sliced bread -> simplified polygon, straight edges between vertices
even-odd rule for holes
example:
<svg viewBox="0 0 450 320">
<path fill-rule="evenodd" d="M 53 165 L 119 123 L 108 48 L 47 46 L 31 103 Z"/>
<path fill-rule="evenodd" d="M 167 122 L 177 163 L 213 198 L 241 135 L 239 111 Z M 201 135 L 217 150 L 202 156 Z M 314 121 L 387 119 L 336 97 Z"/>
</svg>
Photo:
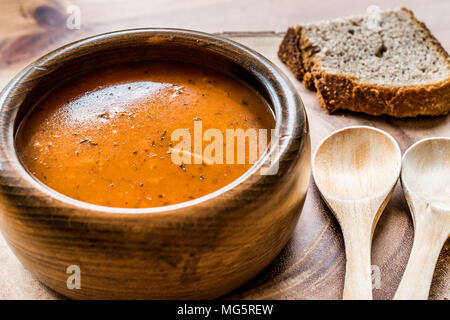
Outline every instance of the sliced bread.
<svg viewBox="0 0 450 320">
<path fill-rule="evenodd" d="M 308 88 L 316 90 L 321 106 L 331 113 L 339 108 L 376 115 L 388 115 L 396 117 L 412 117 L 420 115 L 442 115 L 450 112 L 450 59 L 448 54 L 423 23 L 417 20 L 411 11 L 404 8 L 310 24 L 289 28 L 279 48 L 279 57 Z"/>
</svg>

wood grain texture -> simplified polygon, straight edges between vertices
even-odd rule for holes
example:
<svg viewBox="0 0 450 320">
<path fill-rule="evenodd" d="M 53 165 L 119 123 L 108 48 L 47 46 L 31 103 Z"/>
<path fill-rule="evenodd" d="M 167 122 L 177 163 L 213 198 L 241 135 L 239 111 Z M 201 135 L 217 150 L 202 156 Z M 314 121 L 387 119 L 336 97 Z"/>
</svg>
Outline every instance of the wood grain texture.
<svg viewBox="0 0 450 320">
<path fill-rule="evenodd" d="M 403 5 L 413 10 L 420 21 L 424 21 L 446 50 L 450 51 L 450 26 L 448 18 L 450 2 L 443 0 L 425 2 L 420 0 L 344 1 L 284 0 L 273 2 L 251 1 L 190 1 L 188 5 L 179 5 L 179 1 L 140 1 L 100 0 L 94 6 L 91 0 L 74 1 L 46 0 L 5 0 L 0 2 L 0 13 L 4 19 L 0 19 L 0 86 L 4 86 L 19 70 L 39 56 L 61 45 L 88 35 L 125 28 L 158 26 L 190 28 L 211 32 L 235 31 L 227 36 L 256 50 L 277 64 L 289 77 L 300 93 L 307 110 L 310 124 L 313 150 L 319 141 L 334 130 L 350 125 L 371 125 L 387 131 L 395 137 L 403 151 L 415 141 L 428 136 L 450 136 L 450 117 L 408 119 L 398 120 L 387 117 L 377 118 L 349 112 L 338 112 L 330 117 L 320 108 L 314 93 L 306 90 L 277 58 L 276 52 L 287 27 L 297 24 L 364 12 L 368 5 L 376 4 L 385 9 Z M 225 297 L 230 298 L 320 299 L 341 299 L 345 267 L 344 245 L 338 224 L 320 197 L 315 185 L 311 183 L 302 215 L 291 239 L 281 253 L 263 272 L 243 286 Z M 381 288 L 373 290 L 374 299 L 392 299 L 407 263 L 413 240 L 413 227 L 407 204 L 400 186 L 397 185 L 375 231 L 372 247 L 372 264 L 379 266 L 382 274 Z M 0 299 L 24 298 L 35 299 L 57 299 L 62 297 L 42 285 L 23 268 L 0 237 Z M 50 6 L 65 16 L 65 6 L 73 2 L 81 7 L 82 23 L 80 30 L 61 30 L 45 22 L 50 14 L 41 14 L 39 23 L 33 13 L 42 5 Z M 430 299 L 450 299 L 450 241 L 447 240 L 438 260 L 430 292 Z M 277 32 L 258 33 L 238 32 L 243 30 L 255 31 L 272 30 Z"/>
</svg>

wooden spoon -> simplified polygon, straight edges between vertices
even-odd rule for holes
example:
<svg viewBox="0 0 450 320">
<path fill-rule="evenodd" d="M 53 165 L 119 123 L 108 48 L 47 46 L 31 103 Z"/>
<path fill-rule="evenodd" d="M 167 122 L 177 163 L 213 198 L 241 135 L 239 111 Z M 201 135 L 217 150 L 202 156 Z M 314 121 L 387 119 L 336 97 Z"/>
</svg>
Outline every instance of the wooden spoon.
<svg viewBox="0 0 450 320">
<path fill-rule="evenodd" d="M 450 233 L 450 138 L 427 138 L 416 143 L 407 150 L 403 158 L 401 178 L 403 190 L 409 205 L 413 219 L 415 232 L 413 245 L 408 264 L 394 299 L 427 299 L 436 263 L 441 250 Z"/>
<path fill-rule="evenodd" d="M 343 299 L 372 299 L 371 260 L 371 248 L 372 236 L 377 222 L 388 201 L 399 176 L 401 167 L 401 152 L 397 143 L 390 135 L 383 131 L 372 127 L 357 126 L 344 128 L 333 133 L 324 139 L 315 151 L 312 167 L 315 182 L 324 200 L 340 224 L 344 237 L 346 256 L 346 272 Z"/>
</svg>

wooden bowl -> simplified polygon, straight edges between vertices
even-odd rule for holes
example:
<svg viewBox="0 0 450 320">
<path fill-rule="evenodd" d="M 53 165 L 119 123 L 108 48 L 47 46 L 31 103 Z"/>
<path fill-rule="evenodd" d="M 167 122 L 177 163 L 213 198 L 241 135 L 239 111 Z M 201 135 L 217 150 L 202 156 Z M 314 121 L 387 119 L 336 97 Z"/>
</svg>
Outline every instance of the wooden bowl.
<svg viewBox="0 0 450 320">
<path fill-rule="evenodd" d="M 296 224 L 303 206 L 310 175 L 310 145 L 308 125 L 304 107 L 294 88 L 278 68 L 254 51 L 232 41 L 204 33 L 171 29 L 139 29 L 109 33 L 82 40 L 57 49 L 28 66 L 5 88 L 0 97 L 0 189 L 1 229 L 11 249 L 23 264 L 44 284 L 69 298 L 134 299 L 190 299 L 218 297 L 241 285 L 253 277 L 272 261 L 287 242 Z M 18 159 L 14 141 L 18 126 L 24 116 L 44 94 L 79 75 L 98 68 L 125 62 L 144 61 L 153 59 L 176 60 L 208 66 L 242 79 L 261 93 L 268 102 L 276 117 L 276 129 L 281 138 L 279 148 L 270 150 L 244 175 L 229 185 L 211 194 L 185 203 L 149 209 L 130 209 L 106 207 L 85 203 L 65 196 L 49 188 L 29 174 Z M 67 284 L 73 265 L 80 267 L 81 289 L 70 289 Z M 275 166 L 278 162 L 279 168 L 275 175 L 260 175 L 261 166 Z"/>
</svg>

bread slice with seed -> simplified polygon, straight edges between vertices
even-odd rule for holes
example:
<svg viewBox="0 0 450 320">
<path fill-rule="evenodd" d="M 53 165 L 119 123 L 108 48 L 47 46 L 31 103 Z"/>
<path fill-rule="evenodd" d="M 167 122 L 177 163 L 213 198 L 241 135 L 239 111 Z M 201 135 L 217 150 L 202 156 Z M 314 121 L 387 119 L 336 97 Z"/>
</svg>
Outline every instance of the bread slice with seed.
<svg viewBox="0 0 450 320">
<path fill-rule="evenodd" d="M 424 24 L 417 20 L 411 11 L 405 8 L 377 12 L 367 15 L 343 18 L 289 28 L 280 46 L 278 54 L 281 60 L 288 65 L 298 79 L 311 89 L 316 89 L 321 106 L 330 113 L 340 108 L 375 115 L 388 115 L 396 117 L 412 117 L 420 115 L 444 115 L 450 112 L 450 60 L 449 55 Z"/>
</svg>

